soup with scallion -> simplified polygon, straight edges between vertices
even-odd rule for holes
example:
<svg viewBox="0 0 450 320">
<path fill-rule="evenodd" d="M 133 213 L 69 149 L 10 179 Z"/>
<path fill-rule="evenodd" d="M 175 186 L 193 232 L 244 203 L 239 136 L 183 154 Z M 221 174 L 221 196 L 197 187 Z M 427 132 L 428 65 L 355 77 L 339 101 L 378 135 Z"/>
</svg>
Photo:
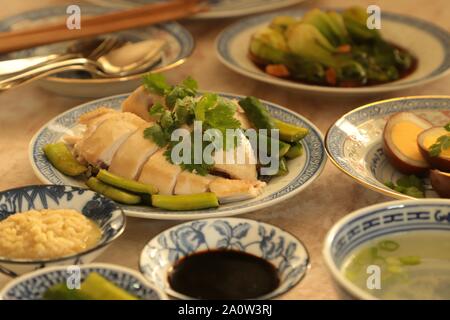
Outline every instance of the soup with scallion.
<svg viewBox="0 0 450 320">
<path fill-rule="evenodd" d="M 357 249 L 345 259 L 341 267 L 345 277 L 357 286 L 375 297 L 382 299 L 450 299 L 450 232 L 440 231 L 416 231 L 412 232 L 392 234 L 381 238 L 376 239 Z"/>
</svg>

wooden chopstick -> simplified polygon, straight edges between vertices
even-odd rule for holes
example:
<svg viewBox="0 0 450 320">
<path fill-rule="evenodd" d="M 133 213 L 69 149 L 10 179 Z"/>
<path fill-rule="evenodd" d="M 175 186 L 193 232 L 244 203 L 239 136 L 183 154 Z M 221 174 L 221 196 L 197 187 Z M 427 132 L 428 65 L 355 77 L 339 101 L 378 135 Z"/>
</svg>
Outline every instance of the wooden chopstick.
<svg viewBox="0 0 450 320">
<path fill-rule="evenodd" d="M 162 2 L 146 5 L 123 11 L 118 11 L 96 16 L 89 16 L 83 19 L 83 12 L 81 12 L 81 27 L 97 25 L 120 19 L 131 18 L 141 15 L 151 14 L 168 10 L 176 9 L 182 5 L 190 5 L 198 3 L 202 3 L 202 0 L 174 0 L 166 2 Z M 60 22 L 28 29 L 24 29 L 7 32 L 0 32 L 0 39 L 7 37 L 20 36 L 28 34 L 35 34 L 48 31 L 67 30 L 67 27 L 64 20 Z"/>
<path fill-rule="evenodd" d="M 203 1 L 193 0 L 176 0 L 170 2 L 145 5 L 140 7 L 124 11 L 111 13 L 99 16 L 82 19 L 81 24 L 81 29 L 68 30 L 65 23 L 55 24 L 44 27 L 40 27 L 21 31 L 21 30 L 0 34 L 0 52 L 7 52 L 62 41 L 70 40 L 133 28 L 174 20 L 194 14 L 206 10 Z"/>
</svg>

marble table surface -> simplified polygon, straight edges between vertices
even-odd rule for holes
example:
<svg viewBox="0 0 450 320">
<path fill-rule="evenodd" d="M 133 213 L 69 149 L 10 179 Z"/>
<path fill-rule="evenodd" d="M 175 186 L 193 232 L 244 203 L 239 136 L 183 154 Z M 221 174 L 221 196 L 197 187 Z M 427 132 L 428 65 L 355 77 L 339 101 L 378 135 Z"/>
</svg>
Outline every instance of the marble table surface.
<svg viewBox="0 0 450 320">
<path fill-rule="evenodd" d="M 281 298 L 286 299 L 330 299 L 347 298 L 335 286 L 323 262 L 321 252 L 325 234 L 337 220 L 354 210 L 391 199 L 364 188 L 350 179 L 328 162 L 322 174 L 308 189 L 289 200 L 275 206 L 244 215 L 244 217 L 259 220 L 276 225 L 287 230 L 301 239 L 311 254 L 311 266 L 305 278 L 295 287 Z M 439 94 L 450 95 L 450 76 L 437 82 L 421 87 L 385 95 L 340 99 L 305 95 L 297 92 L 261 83 L 241 76 L 229 70 L 220 64 L 213 51 L 214 39 L 221 30 L 235 20 L 228 19 L 209 21 L 196 21 L 190 20 L 180 22 L 193 33 L 197 43 L 193 56 L 182 66 L 166 73 L 170 81 L 176 82 L 190 75 L 199 81 L 201 88 L 206 89 L 255 96 L 280 104 L 298 112 L 312 121 L 325 133 L 329 126 L 343 114 L 365 103 L 391 97 L 417 95 Z M 55 116 L 87 100 L 62 97 L 47 92 L 32 84 L 0 94 L 0 190 L 21 186 L 39 183 L 32 170 L 27 155 L 29 141 L 38 128 Z M 129 218 L 127 228 L 123 236 L 104 252 L 97 261 L 117 264 L 137 269 L 140 252 L 148 240 L 161 231 L 178 223 L 174 221 L 160 221 Z M 398 0 L 394 1 L 356 0 L 326 1 L 328 0 L 307 1 L 299 6 L 304 8 L 345 6 L 353 4 L 363 5 L 378 4 L 383 10 L 406 14 L 434 22 L 447 30 L 450 30 L 450 20 L 448 15 L 450 4 L 448 0 Z M 70 1 L 42 0 L 38 1 L 28 0 L 14 1 L 0 0 L 9 4 L 0 10 L 0 19 L 23 11 L 42 6 L 71 3 Z M 0 275 L 0 288 L 10 279 Z"/>
</svg>

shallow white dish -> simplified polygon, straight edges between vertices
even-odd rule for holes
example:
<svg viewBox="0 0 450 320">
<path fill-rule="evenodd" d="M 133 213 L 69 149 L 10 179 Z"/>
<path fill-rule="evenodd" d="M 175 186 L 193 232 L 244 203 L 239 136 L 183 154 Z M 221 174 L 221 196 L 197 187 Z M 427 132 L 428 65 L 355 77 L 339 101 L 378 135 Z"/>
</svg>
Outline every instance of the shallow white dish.
<svg viewBox="0 0 450 320">
<path fill-rule="evenodd" d="M 143 73 L 119 78 L 89 78 L 81 72 L 67 72 L 38 80 L 38 84 L 47 90 L 57 94 L 76 97 L 102 97 L 120 93 L 130 92 L 140 84 L 142 75 L 148 71 Z M 176 22 L 172 22 L 163 24 L 113 33 L 126 41 L 137 42 L 152 39 L 159 39 L 167 41 L 163 50 L 161 62 L 153 67 L 151 71 L 158 72 L 170 69 L 183 63 L 191 54 L 195 45 L 192 35 L 186 29 Z M 65 6 L 43 8 L 22 13 L 16 16 L 9 17 L 0 21 L 0 32 L 20 29 L 65 19 L 67 15 Z M 0 56 L 0 60 L 14 59 L 45 55 L 64 52 L 73 41 L 67 41 L 14 52 Z M 84 4 L 79 4 L 82 15 L 97 15 L 116 10 L 110 7 L 100 7 Z"/>
<path fill-rule="evenodd" d="M 371 206 L 358 210 L 346 216 L 338 221 L 327 234 L 323 249 L 323 256 L 326 264 L 336 282 L 353 296 L 360 299 L 377 299 L 374 296 L 358 287 L 346 278 L 341 270 L 342 262 L 351 254 L 359 248 L 364 247 L 365 243 L 383 236 L 402 232 L 429 231 L 435 230 L 440 231 L 450 232 L 449 216 L 450 208 L 450 200 L 436 199 L 421 199 L 423 200 L 393 201 Z"/>
<path fill-rule="evenodd" d="M 384 154 L 382 147 L 382 135 L 387 119 L 393 114 L 404 111 L 413 112 L 428 120 L 436 126 L 443 126 L 450 121 L 450 96 L 417 96 L 415 97 L 407 97 L 384 100 L 368 104 L 347 113 L 329 128 L 325 139 L 327 152 L 331 160 L 338 168 L 364 186 L 381 193 L 399 199 L 411 199 L 411 197 L 394 191 L 383 184 L 388 181 L 395 181 L 403 175 L 392 167 Z M 426 179 L 426 197 L 438 198 Z"/>
<path fill-rule="evenodd" d="M 191 298 L 175 291 L 171 288 L 168 279 L 172 266 L 180 259 L 190 254 L 207 250 L 221 249 L 242 251 L 264 259 L 271 263 L 279 272 L 280 284 L 278 288 L 258 299 L 271 299 L 283 294 L 297 284 L 306 274 L 309 264 L 309 255 L 303 244 L 291 234 L 273 225 L 253 220 L 237 218 L 223 218 L 221 219 L 206 219 L 181 224 L 164 231 L 150 240 L 141 253 L 139 265 L 141 271 L 147 279 L 169 295 L 181 299 L 189 299 Z"/>
<path fill-rule="evenodd" d="M 409 50 L 418 60 L 418 67 L 412 74 L 400 80 L 381 85 L 353 88 L 342 88 L 311 85 L 270 76 L 256 66 L 248 57 L 248 47 L 251 36 L 256 30 L 270 23 L 273 17 L 280 15 L 287 15 L 299 17 L 305 14 L 305 10 L 289 10 L 243 19 L 228 27 L 220 33 L 216 40 L 216 53 L 220 61 L 229 68 L 245 76 L 261 81 L 279 86 L 312 93 L 335 95 L 363 95 L 390 92 L 422 85 L 441 78 L 450 72 L 450 34 L 432 23 L 415 18 L 383 11 L 381 35 L 387 40 Z"/>
<path fill-rule="evenodd" d="M 39 270 L 17 278 L 8 283 L 2 290 L 0 294 L 0 300 L 42 300 L 44 292 L 54 285 L 67 282 L 68 278 L 73 274 L 65 267 L 57 266 Z M 167 298 L 164 292 L 153 286 L 139 273 L 131 269 L 111 264 L 97 263 L 80 266 L 80 281 L 83 281 L 86 276 L 92 272 L 96 272 L 126 291 L 140 299 L 145 300 L 166 300 Z"/>
<path fill-rule="evenodd" d="M 209 0 L 210 10 L 206 12 L 199 13 L 189 18 L 192 19 L 203 19 L 226 18 L 236 17 L 246 15 L 264 12 L 279 9 L 303 2 L 305 0 Z M 147 4 L 158 1 L 160 0 L 89 0 L 89 2 L 99 5 L 125 7 Z"/>
<path fill-rule="evenodd" d="M 302 142 L 305 153 L 300 157 L 289 161 L 289 173 L 285 176 L 273 178 L 264 190 L 263 194 L 253 199 L 221 205 L 219 208 L 177 212 L 164 210 L 147 206 L 131 206 L 123 205 L 122 207 L 128 216 L 156 219 L 170 219 L 183 220 L 236 215 L 258 210 L 280 202 L 294 195 L 308 187 L 322 172 L 326 159 L 322 134 L 309 120 L 290 110 L 267 101 L 263 101 L 272 115 L 281 120 L 307 128 L 311 131 Z M 32 139 L 29 146 L 29 159 L 35 173 L 40 180 L 45 183 L 74 185 L 84 187 L 83 182 L 64 175 L 54 168 L 45 157 L 42 150 L 43 146 L 58 140 L 75 126 L 80 115 L 102 106 L 110 107 L 119 110 L 122 102 L 129 94 L 124 94 L 96 100 L 76 107 L 56 117 L 41 128 Z M 219 94 L 227 98 L 238 99 L 242 96 L 230 94 Z"/>
</svg>

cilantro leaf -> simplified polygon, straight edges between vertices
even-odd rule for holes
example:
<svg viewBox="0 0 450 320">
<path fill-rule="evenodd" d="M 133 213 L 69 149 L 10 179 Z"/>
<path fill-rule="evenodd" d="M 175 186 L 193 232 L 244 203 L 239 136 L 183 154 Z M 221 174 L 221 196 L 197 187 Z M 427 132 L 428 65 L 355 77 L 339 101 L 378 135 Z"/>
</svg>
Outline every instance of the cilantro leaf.
<svg viewBox="0 0 450 320">
<path fill-rule="evenodd" d="M 143 83 L 145 88 L 149 91 L 158 95 L 163 96 L 167 94 L 172 88 L 166 81 L 165 77 L 161 74 L 157 73 L 149 73 L 143 77 Z"/>
<path fill-rule="evenodd" d="M 151 116 L 157 119 L 159 119 L 162 115 L 166 109 L 160 102 L 156 103 L 150 108 L 149 113 Z"/>
<path fill-rule="evenodd" d="M 195 97 L 197 94 L 197 83 L 195 80 L 190 77 L 188 77 L 188 78 L 184 80 L 182 84 L 180 85 L 175 86 L 171 91 L 167 93 L 166 98 L 166 105 L 171 109 L 175 107 L 176 103 L 179 99 L 183 99 L 186 97 Z"/>
<path fill-rule="evenodd" d="M 213 168 L 213 164 L 205 163 L 202 156 L 202 162 L 198 164 L 194 163 L 194 153 L 193 132 L 190 136 L 191 142 L 190 144 L 191 148 L 189 163 L 185 163 L 183 162 L 179 164 L 182 169 L 190 172 L 204 176 L 208 174 Z M 164 154 L 169 163 L 173 163 L 171 153 L 173 148 L 178 142 L 170 142 L 168 147 Z M 202 145 L 202 154 L 203 151 L 209 143 L 204 141 Z M 183 158 L 183 152 L 179 155 Z"/>
<path fill-rule="evenodd" d="M 226 99 L 219 98 L 215 107 L 205 111 L 205 121 L 208 126 L 220 130 L 224 134 L 226 131 L 226 129 L 235 129 L 240 128 L 240 123 L 234 116 L 237 107 L 230 101 Z"/>
<path fill-rule="evenodd" d="M 205 121 L 205 112 L 211 109 L 216 105 L 218 98 L 217 94 L 207 93 L 198 101 L 198 102 L 196 106 L 195 107 L 195 116 L 196 120 L 201 121 Z"/>
<path fill-rule="evenodd" d="M 450 122 L 448 123 L 444 126 L 445 130 L 450 132 Z"/>
<path fill-rule="evenodd" d="M 159 124 L 155 124 L 150 127 L 146 128 L 144 131 L 144 138 L 153 140 L 158 146 L 163 147 L 167 145 L 170 140 L 170 135 L 166 135 L 168 134 L 163 130 Z"/>
<path fill-rule="evenodd" d="M 397 180 L 396 184 L 391 181 L 385 182 L 386 186 L 398 192 L 412 197 L 419 198 L 423 198 L 425 189 L 423 182 L 421 179 L 414 175 L 404 176 Z"/>
<path fill-rule="evenodd" d="M 429 147 L 429 153 L 431 157 L 438 157 L 441 153 L 442 150 L 446 150 L 450 148 L 450 135 L 442 135 L 444 136 L 440 136 L 434 144 Z"/>
<path fill-rule="evenodd" d="M 177 122 L 178 125 L 180 126 L 184 124 L 191 124 L 193 120 L 194 116 L 194 111 L 196 103 L 195 99 L 192 97 L 188 96 L 180 100 L 179 98 L 176 103 L 174 109 L 174 117 Z"/>
<path fill-rule="evenodd" d="M 196 91 L 198 89 L 198 85 L 197 81 L 192 78 L 192 77 L 189 76 L 183 81 L 182 86 L 193 91 Z"/>
</svg>

